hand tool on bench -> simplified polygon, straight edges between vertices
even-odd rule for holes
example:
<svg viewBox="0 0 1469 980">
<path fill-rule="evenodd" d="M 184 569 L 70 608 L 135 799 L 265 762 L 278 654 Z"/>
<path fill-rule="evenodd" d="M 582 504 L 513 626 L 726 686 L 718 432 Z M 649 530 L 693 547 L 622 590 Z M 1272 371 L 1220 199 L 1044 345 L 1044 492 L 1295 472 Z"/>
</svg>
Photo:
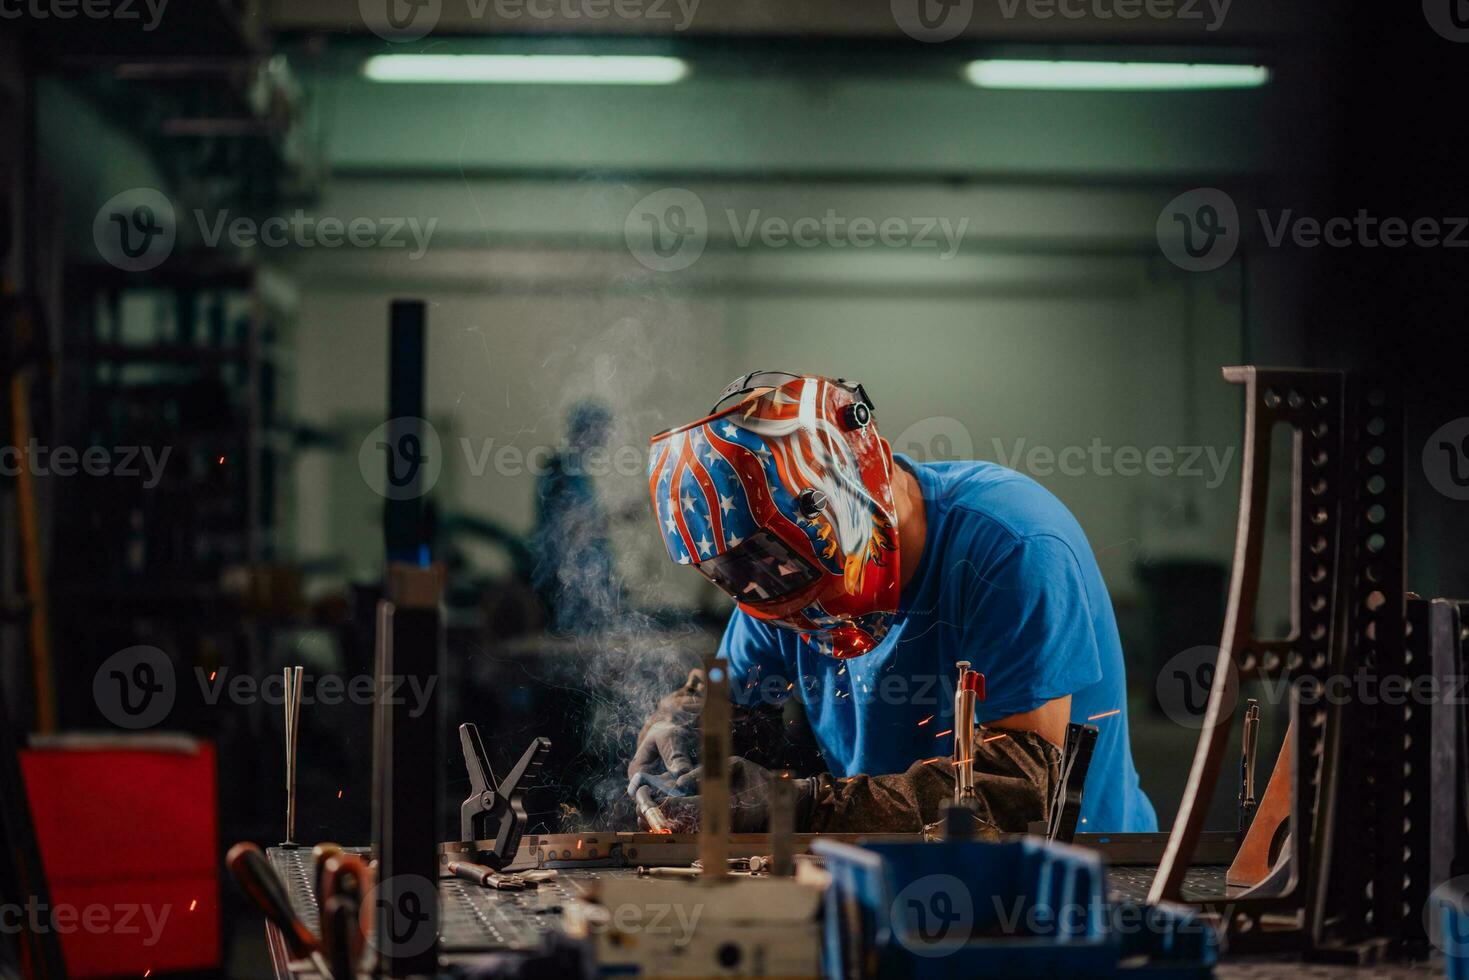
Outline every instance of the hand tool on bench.
<svg viewBox="0 0 1469 980">
<path fill-rule="evenodd" d="M 482 864 L 497 872 L 510 864 L 517 854 L 527 821 L 523 795 L 536 781 L 551 749 L 551 741 L 543 736 L 535 738 L 503 782 L 497 783 L 476 725 L 466 722 L 459 727 L 461 747 L 470 782 L 470 794 L 461 804 L 460 821 L 461 840 L 442 849 L 443 853 L 458 863 Z"/>
<path fill-rule="evenodd" d="M 1072 723 L 1067 726 L 1060 772 L 1060 780 L 1053 798 L 1046 839 L 1070 844 L 1074 838 L 1083 800 L 1086 779 L 1099 731 L 1097 726 Z"/>
<path fill-rule="evenodd" d="M 309 959 L 326 980 L 331 980 L 333 973 L 321 952 L 319 940 L 293 910 L 285 887 L 260 848 L 251 842 L 242 842 L 234 845 L 226 855 L 226 865 L 245 894 L 279 930 L 293 959 Z"/>
</svg>

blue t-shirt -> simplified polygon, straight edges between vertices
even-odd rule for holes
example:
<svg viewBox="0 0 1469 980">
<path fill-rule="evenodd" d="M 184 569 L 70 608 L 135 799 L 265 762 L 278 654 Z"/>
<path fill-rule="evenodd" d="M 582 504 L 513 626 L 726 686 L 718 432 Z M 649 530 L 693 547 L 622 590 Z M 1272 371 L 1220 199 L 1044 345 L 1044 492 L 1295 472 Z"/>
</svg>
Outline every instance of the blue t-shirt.
<svg viewBox="0 0 1469 980">
<path fill-rule="evenodd" d="M 1109 595 L 1081 526 L 1059 500 L 1030 478 L 997 464 L 981 461 L 918 464 L 899 455 L 898 460 L 918 481 L 926 505 L 927 533 L 920 564 L 904 590 L 892 630 L 874 650 L 856 659 L 838 660 L 819 653 L 796 632 L 772 627 L 736 609 L 726 629 L 719 654 L 730 662 L 732 698 L 741 704 L 774 703 L 799 694 L 830 771 L 837 776 L 902 772 L 919 759 L 953 754 L 955 661 L 967 660 L 986 677 L 986 700 L 977 705 L 976 720 L 982 724 L 1034 709 L 1056 698 L 1071 695 L 1071 721 L 1095 724 L 1100 730 L 1086 784 L 1079 831 L 1136 832 L 1157 830 L 1156 812 L 1139 785 L 1130 750 L 1124 662 Z"/>
</svg>

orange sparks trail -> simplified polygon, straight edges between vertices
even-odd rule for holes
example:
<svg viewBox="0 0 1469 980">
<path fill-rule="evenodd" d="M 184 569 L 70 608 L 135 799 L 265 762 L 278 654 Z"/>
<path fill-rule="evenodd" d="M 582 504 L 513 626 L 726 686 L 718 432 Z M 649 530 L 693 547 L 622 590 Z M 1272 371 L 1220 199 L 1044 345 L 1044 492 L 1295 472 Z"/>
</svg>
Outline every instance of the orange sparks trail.
<svg viewBox="0 0 1469 980">
<path fill-rule="evenodd" d="M 1087 721 L 1092 721 L 1120 714 L 1121 708 L 1112 709 L 1112 710 L 1099 713 L 1088 717 Z"/>
<path fill-rule="evenodd" d="M 343 797 L 343 791 L 339 790 L 337 794 L 337 799 L 342 799 Z"/>
<path fill-rule="evenodd" d="M 1006 733 L 1000 733 L 994 735 L 988 736 L 982 739 L 982 743 L 986 743 L 1007 737 Z"/>
<path fill-rule="evenodd" d="M 930 715 L 916 723 L 919 727 L 923 726 L 927 724 L 933 719 L 934 715 Z"/>
<path fill-rule="evenodd" d="M 940 738 L 953 733 L 953 729 L 948 729 L 935 734 L 934 738 Z"/>
<path fill-rule="evenodd" d="M 197 900 L 192 900 L 188 911 L 192 912 L 196 909 L 197 905 Z"/>
</svg>

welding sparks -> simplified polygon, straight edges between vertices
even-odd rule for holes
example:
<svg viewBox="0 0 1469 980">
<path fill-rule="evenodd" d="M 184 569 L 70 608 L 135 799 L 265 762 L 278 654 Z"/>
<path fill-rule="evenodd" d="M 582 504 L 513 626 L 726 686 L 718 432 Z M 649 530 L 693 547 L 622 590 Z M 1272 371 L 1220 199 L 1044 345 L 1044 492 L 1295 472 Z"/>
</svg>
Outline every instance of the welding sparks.
<svg viewBox="0 0 1469 980">
<path fill-rule="evenodd" d="M 948 729 L 943 731 L 936 733 L 935 738 L 941 738 L 945 736 L 953 733 L 953 729 Z"/>
<path fill-rule="evenodd" d="M 930 715 L 917 723 L 918 726 L 921 727 L 927 724 L 934 719 L 934 715 Z"/>
<path fill-rule="evenodd" d="M 209 678 L 211 682 L 215 680 L 217 671 L 211 671 Z"/>
<path fill-rule="evenodd" d="M 192 912 L 196 910 L 197 904 L 197 900 L 192 900 L 189 907 L 188 911 Z"/>
<path fill-rule="evenodd" d="M 999 733 L 994 735 L 988 736 L 982 739 L 982 743 L 987 743 L 1008 737 L 1006 733 Z"/>
<path fill-rule="evenodd" d="M 343 798 L 343 790 L 338 790 L 337 796 L 338 800 Z"/>
<path fill-rule="evenodd" d="M 1111 710 L 1102 712 L 1088 717 L 1087 721 L 1093 721 L 1109 717 L 1120 714 L 1121 708 L 1117 708 Z"/>
</svg>

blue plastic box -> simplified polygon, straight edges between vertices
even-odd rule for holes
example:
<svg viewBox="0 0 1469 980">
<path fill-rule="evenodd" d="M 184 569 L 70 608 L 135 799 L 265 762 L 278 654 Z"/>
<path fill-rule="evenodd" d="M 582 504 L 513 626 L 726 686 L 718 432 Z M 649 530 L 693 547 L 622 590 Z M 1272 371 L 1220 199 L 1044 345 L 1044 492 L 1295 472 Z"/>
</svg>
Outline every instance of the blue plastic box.
<svg viewBox="0 0 1469 980">
<path fill-rule="evenodd" d="M 813 847 L 824 858 L 833 881 L 824 906 L 823 969 L 826 975 L 917 978 L 1147 975 L 1162 978 L 1210 977 L 1219 952 L 1217 934 L 1202 920 L 1184 908 L 1105 902 L 1105 868 L 1095 852 L 1028 838 L 1003 844 L 974 841 L 850 844 L 818 840 Z"/>
</svg>

